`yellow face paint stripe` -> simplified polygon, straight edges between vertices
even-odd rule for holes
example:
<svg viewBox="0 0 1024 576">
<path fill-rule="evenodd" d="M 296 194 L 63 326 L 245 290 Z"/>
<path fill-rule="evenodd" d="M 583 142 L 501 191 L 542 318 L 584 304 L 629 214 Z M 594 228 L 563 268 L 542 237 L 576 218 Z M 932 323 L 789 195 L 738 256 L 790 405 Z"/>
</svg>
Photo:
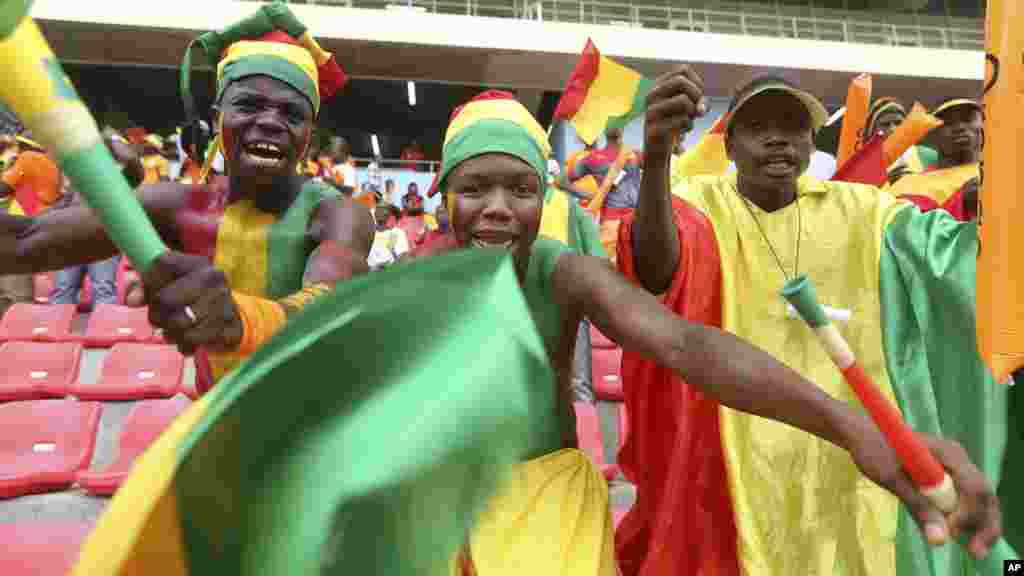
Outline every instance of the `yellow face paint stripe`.
<svg viewBox="0 0 1024 576">
<path fill-rule="evenodd" d="M 569 214 L 569 203 L 568 196 L 560 191 L 552 190 L 548 199 L 544 204 L 540 226 L 539 235 L 558 241 L 569 246 L 568 222 Z"/>
</svg>

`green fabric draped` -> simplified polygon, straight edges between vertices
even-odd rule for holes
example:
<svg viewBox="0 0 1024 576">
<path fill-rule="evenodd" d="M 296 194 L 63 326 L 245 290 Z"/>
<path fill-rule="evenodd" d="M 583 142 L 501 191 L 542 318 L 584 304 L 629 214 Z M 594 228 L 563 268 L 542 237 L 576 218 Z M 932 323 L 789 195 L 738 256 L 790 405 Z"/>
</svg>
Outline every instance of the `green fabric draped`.
<svg viewBox="0 0 1024 576">
<path fill-rule="evenodd" d="M 174 482 L 191 574 L 364 574 L 414 575 L 442 572 L 508 468 L 534 446 L 544 443 L 545 418 L 554 418 L 552 374 L 542 340 L 532 320 L 509 256 L 475 249 L 421 261 L 345 283 L 292 318 L 284 330 L 211 390 L 210 408 L 180 448 L 181 462 Z"/>
<path fill-rule="evenodd" d="M 956 222 L 942 210 L 922 214 L 911 206 L 898 213 L 887 229 L 880 264 L 880 289 L 884 348 L 886 361 L 899 406 L 910 426 L 918 431 L 953 438 L 965 447 L 974 463 L 999 487 L 1006 537 L 998 543 L 985 561 L 975 562 L 961 546 L 950 545 L 936 549 L 929 547 L 906 509 L 901 507 L 897 540 L 897 574 L 908 576 L 1002 575 L 1003 560 L 1021 557 L 1013 550 L 1023 550 L 1020 527 L 1024 520 L 1024 508 L 1017 493 L 1022 485 L 1020 462 L 1004 457 L 1011 454 L 1024 455 L 1021 433 L 1009 416 L 1009 387 L 996 383 L 978 355 L 975 328 L 975 279 L 977 244 L 977 224 Z"/>
</svg>

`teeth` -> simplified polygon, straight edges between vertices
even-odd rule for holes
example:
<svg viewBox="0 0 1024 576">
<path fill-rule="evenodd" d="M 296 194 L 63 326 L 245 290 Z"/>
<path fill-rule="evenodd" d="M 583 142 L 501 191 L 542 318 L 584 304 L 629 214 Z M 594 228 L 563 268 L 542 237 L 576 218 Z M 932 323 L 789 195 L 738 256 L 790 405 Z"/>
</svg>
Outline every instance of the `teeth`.
<svg viewBox="0 0 1024 576">
<path fill-rule="evenodd" d="M 246 155 L 251 163 L 262 166 L 269 167 L 274 167 L 279 165 L 283 162 L 283 158 L 274 158 L 255 155 L 247 152 Z"/>
<path fill-rule="evenodd" d="M 474 238 L 472 242 L 476 247 L 481 248 L 498 248 L 509 249 L 515 241 L 511 240 L 499 243 L 495 243 L 487 242 L 478 238 Z"/>
</svg>

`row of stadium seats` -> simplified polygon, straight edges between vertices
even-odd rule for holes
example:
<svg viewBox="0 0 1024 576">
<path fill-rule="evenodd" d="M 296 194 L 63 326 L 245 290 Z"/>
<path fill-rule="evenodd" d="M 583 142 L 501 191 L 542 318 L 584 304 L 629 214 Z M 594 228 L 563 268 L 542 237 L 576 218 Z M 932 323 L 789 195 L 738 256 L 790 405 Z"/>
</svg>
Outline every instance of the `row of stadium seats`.
<svg viewBox="0 0 1024 576">
<path fill-rule="evenodd" d="M 0 342 L 19 341 L 54 342 L 79 342 L 90 348 L 107 348 L 121 342 L 146 343 L 165 343 L 160 333 L 151 326 L 148 320 L 148 309 L 105 304 L 98 305 L 89 316 L 84 334 L 74 334 L 71 329 L 77 312 L 74 305 L 48 305 L 20 303 L 11 306 L 0 321 Z"/>
<path fill-rule="evenodd" d="M 134 461 L 190 403 L 189 399 L 177 398 L 147 401 L 136 404 L 124 422 L 120 432 L 116 459 L 106 470 L 89 471 L 103 408 L 100 403 L 69 400 L 43 400 L 0 404 L 0 498 L 7 499 L 30 494 L 64 491 L 76 484 L 90 494 L 111 495 L 127 475 Z M 17 573 L 0 570 L 4 574 Z"/>
<path fill-rule="evenodd" d="M 81 400 L 118 401 L 165 398 L 181 393 L 193 398 L 197 396 L 194 385 L 183 382 L 185 359 L 174 347 L 160 344 L 122 343 L 114 345 L 103 359 L 98 380 L 94 383 L 84 383 L 80 378 L 80 365 L 83 352 L 82 344 L 74 342 L 6 342 L 0 346 L 0 365 L 5 367 L 0 373 L 0 402 L 35 400 L 73 396 Z"/>
</svg>

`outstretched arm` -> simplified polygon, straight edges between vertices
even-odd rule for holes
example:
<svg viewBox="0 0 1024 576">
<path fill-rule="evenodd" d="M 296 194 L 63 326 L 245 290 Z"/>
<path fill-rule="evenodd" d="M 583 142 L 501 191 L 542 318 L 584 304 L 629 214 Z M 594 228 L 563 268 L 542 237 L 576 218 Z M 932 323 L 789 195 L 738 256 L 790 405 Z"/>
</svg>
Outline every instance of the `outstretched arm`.
<svg viewBox="0 0 1024 576">
<path fill-rule="evenodd" d="M 954 443 L 929 437 L 929 449 L 940 459 L 954 480 L 961 498 L 960 508 L 943 521 L 940 513 L 918 492 L 874 424 L 759 349 L 721 330 L 688 322 L 668 312 L 653 296 L 637 288 L 613 271 L 599 258 L 566 254 L 561 257 L 554 272 L 554 291 L 564 311 L 581 312 L 601 331 L 628 351 L 636 352 L 677 373 L 684 380 L 730 408 L 776 420 L 818 436 L 850 452 L 862 473 L 895 494 L 906 504 L 931 542 L 938 543 L 963 529 L 971 539 L 970 552 L 982 557 L 1001 535 L 1001 519 L 998 501 L 987 479 L 964 455 L 963 449 Z"/>
<path fill-rule="evenodd" d="M 102 224 L 89 208 L 83 205 L 74 205 L 65 209 L 49 210 L 35 217 L 26 217 L 0 214 L 0 274 L 21 274 L 63 269 L 69 266 L 94 262 L 114 256 L 119 251 L 105 231 Z M 176 245 L 172 229 L 173 213 L 186 202 L 187 186 L 175 184 L 160 184 L 139 188 L 137 194 L 147 214 L 167 242 Z"/>
<path fill-rule="evenodd" d="M 667 311 L 654 297 L 632 285 L 598 258 L 564 254 L 557 265 L 554 279 L 556 294 L 565 294 L 567 304 L 573 309 L 579 310 L 603 333 L 627 350 L 639 353 L 676 372 L 683 379 L 731 408 L 780 421 L 818 436 L 846 449 L 849 414 L 844 405 L 835 400 L 769 355 L 732 335 L 712 327 L 689 323 Z"/>
<path fill-rule="evenodd" d="M 691 129 L 694 117 L 704 114 L 703 88 L 702 79 L 688 67 L 684 67 L 660 77 L 647 97 L 645 124 L 645 168 L 642 177 L 639 204 L 635 212 L 632 243 L 636 260 L 636 270 L 644 288 L 658 295 L 668 289 L 679 262 L 680 252 L 671 203 L 670 180 L 671 155 L 675 139 L 682 133 Z"/>
</svg>

